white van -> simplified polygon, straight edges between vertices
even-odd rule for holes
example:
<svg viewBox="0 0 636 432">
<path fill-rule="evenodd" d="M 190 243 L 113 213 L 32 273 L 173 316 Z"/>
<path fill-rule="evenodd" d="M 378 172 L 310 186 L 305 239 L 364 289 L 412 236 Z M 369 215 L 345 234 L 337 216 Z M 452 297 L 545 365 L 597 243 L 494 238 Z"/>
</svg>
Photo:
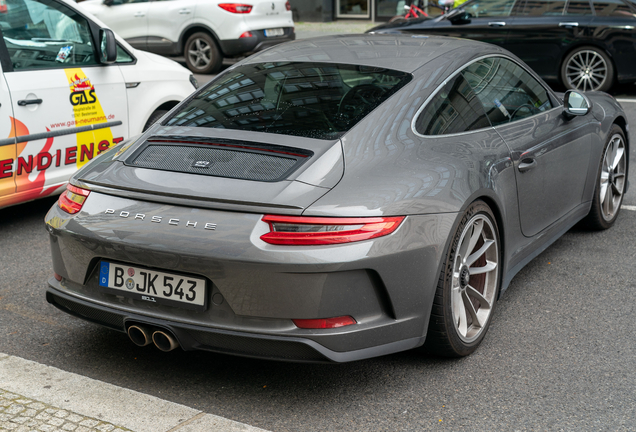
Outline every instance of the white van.
<svg viewBox="0 0 636 432">
<path fill-rule="evenodd" d="M 196 89 L 196 81 L 189 71 L 176 63 L 156 55 L 135 50 L 92 16 L 77 9 L 75 4 L 64 0 L 0 0 L 0 67 L 3 75 L 0 81 L 0 208 L 62 192 L 69 177 L 80 167 L 111 146 L 141 132 Z"/>
</svg>

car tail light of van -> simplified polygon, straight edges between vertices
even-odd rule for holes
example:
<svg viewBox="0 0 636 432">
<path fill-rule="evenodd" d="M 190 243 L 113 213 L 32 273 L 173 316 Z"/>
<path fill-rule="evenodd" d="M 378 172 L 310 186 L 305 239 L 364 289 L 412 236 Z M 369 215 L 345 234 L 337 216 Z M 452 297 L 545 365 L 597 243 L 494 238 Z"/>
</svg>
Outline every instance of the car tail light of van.
<svg viewBox="0 0 636 432">
<path fill-rule="evenodd" d="M 246 14 L 250 13 L 252 9 L 252 5 L 236 3 L 222 3 L 218 5 L 218 6 L 227 11 L 232 13 L 239 14 Z"/>
<path fill-rule="evenodd" d="M 265 234 L 260 237 L 264 242 L 279 245 L 322 245 L 348 243 L 380 237 L 390 234 L 397 229 L 405 217 L 372 217 L 350 218 L 314 217 L 265 215 L 262 220 L 270 225 L 270 232 Z"/>
<path fill-rule="evenodd" d="M 289 11 L 291 10 L 291 6 L 289 1 L 288 0 L 285 4 L 286 10 Z"/>
<path fill-rule="evenodd" d="M 90 190 L 83 189 L 72 185 L 68 184 L 65 192 L 60 195 L 58 202 L 59 207 L 64 211 L 70 214 L 76 214 L 81 210 L 84 203 L 86 199 L 90 193 Z"/>
</svg>

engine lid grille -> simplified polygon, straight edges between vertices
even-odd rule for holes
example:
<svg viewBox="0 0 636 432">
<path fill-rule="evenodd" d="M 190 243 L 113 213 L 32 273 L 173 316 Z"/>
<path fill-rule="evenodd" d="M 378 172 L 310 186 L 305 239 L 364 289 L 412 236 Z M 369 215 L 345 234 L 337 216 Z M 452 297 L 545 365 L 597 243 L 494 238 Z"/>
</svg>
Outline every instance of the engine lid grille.
<svg viewBox="0 0 636 432">
<path fill-rule="evenodd" d="M 131 166 L 159 170 L 246 180 L 269 182 L 279 181 L 286 178 L 310 157 L 312 153 L 303 149 L 265 145 L 257 143 L 235 142 L 216 140 L 212 142 L 193 140 L 160 140 L 151 138 L 131 155 L 126 159 L 125 164 Z"/>
</svg>

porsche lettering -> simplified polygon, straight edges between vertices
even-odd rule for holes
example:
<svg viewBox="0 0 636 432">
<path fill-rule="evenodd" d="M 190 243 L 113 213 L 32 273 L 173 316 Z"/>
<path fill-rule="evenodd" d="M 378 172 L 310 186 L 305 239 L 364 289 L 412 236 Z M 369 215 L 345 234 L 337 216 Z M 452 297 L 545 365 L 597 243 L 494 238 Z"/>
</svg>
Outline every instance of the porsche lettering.
<svg viewBox="0 0 636 432">
<path fill-rule="evenodd" d="M 205 223 L 200 226 L 198 221 L 182 220 L 175 218 L 166 219 L 162 216 L 150 216 L 150 221 L 156 223 L 160 223 L 167 221 L 169 225 L 178 226 L 184 226 L 187 228 L 197 228 L 197 226 L 202 227 L 206 230 L 216 230 L 217 224 L 215 223 Z M 111 208 L 105 210 L 104 214 L 116 214 L 122 218 L 131 218 L 135 220 L 145 220 L 147 215 L 139 213 L 132 213 L 128 211 L 121 211 L 117 214 L 115 209 L 109 209 Z"/>
</svg>

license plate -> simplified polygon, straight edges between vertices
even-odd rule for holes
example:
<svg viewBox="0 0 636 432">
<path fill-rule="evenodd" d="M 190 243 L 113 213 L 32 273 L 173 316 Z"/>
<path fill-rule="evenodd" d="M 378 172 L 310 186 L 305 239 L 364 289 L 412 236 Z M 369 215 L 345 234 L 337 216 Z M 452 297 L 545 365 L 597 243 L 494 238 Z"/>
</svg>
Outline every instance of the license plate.
<svg viewBox="0 0 636 432">
<path fill-rule="evenodd" d="M 268 29 L 264 30 L 264 33 L 266 37 L 284 36 L 284 29 L 282 28 L 276 28 L 274 29 Z"/>
<path fill-rule="evenodd" d="M 137 267 L 119 264 L 105 261 L 100 261 L 99 285 L 109 292 L 155 303 L 161 303 L 191 309 L 204 309 L 206 305 L 206 280 L 200 278 L 163 272 Z"/>
</svg>

